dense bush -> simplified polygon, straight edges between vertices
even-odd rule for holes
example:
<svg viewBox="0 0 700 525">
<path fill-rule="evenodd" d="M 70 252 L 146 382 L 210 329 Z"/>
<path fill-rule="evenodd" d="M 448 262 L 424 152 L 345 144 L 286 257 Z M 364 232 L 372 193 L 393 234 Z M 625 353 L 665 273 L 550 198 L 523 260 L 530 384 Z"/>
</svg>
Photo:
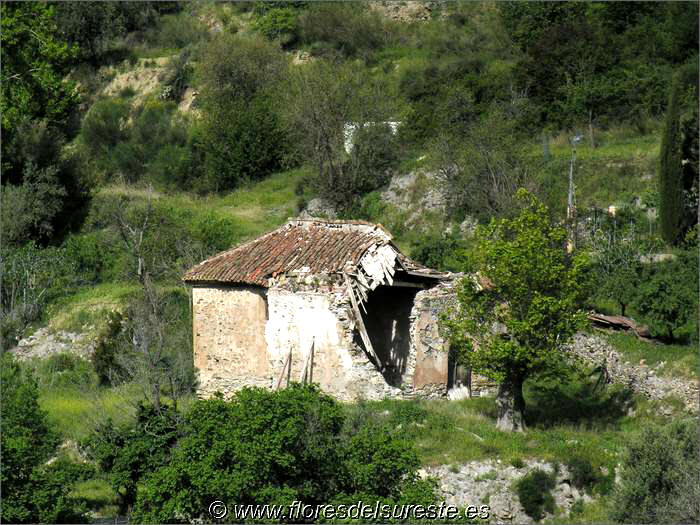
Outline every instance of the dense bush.
<svg viewBox="0 0 700 525">
<path fill-rule="evenodd" d="M 72 388 L 83 390 L 89 389 L 97 384 L 97 377 L 90 361 L 69 353 L 53 354 L 47 358 L 42 360 L 35 364 L 36 374 L 39 386 L 43 389 L 47 388 L 51 389 Z"/>
<path fill-rule="evenodd" d="M 124 323 L 123 314 L 116 312 L 111 312 L 103 329 L 96 339 L 95 350 L 92 357 L 92 364 L 99 381 L 100 385 L 115 385 L 128 376 L 118 361 L 118 355 L 122 346 L 119 339 L 123 334 Z"/>
<path fill-rule="evenodd" d="M 466 255 L 466 241 L 455 231 L 454 233 L 444 234 L 441 236 L 426 236 L 419 239 L 413 246 L 410 253 L 412 259 L 428 267 L 444 271 L 460 272 L 464 270 L 465 259 Z"/>
<path fill-rule="evenodd" d="M 55 452 L 60 439 L 48 424 L 46 414 L 39 408 L 37 384 L 32 375 L 18 365 L 9 354 L 4 354 L 1 367 L 3 396 L 1 410 L 3 428 L 0 437 L 2 452 L 2 478 L 3 498 L 0 516 L 4 522 L 23 523 L 78 523 L 83 522 L 86 518 L 74 499 L 70 497 L 71 484 L 83 476 L 82 470 L 67 468 L 64 462 L 48 466 L 46 462 Z"/>
<path fill-rule="evenodd" d="M 286 71 L 287 63 L 283 53 L 273 44 L 263 39 L 223 34 L 211 42 L 202 52 L 203 59 L 198 63 L 196 74 L 201 83 L 201 98 L 202 121 L 196 132 L 195 143 L 204 173 L 201 188 L 214 191 L 229 190 L 246 181 L 258 179 L 279 169 L 288 148 L 288 140 L 280 125 L 275 108 L 275 98 L 271 95 Z"/>
<path fill-rule="evenodd" d="M 109 480 L 114 489 L 120 496 L 120 502 L 124 511 L 132 506 L 136 499 L 137 484 L 145 475 L 167 463 L 172 448 L 176 442 L 179 418 L 175 410 L 167 406 L 162 406 L 159 412 L 149 405 L 139 404 L 135 423 L 126 427 L 116 427 L 110 419 L 99 426 L 93 434 L 82 445 L 88 454 L 104 472 L 109 473 Z"/>
<path fill-rule="evenodd" d="M 321 2 L 312 4 L 299 18 L 299 33 L 301 42 L 310 45 L 316 44 L 316 49 L 323 49 L 344 57 L 358 57 L 367 59 L 387 42 L 388 30 L 386 21 L 377 13 L 370 10 L 366 5 L 358 3 L 325 3 Z"/>
<path fill-rule="evenodd" d="M 697 18 L 697 6 L 693 4 L 653 4 L 601 5 L 591 9 L 578 3 L 532 4 L 505 2 L 499 5 L 498 11 L 505 30 L 525 56 L 517 64 L 516 79 L 530 85 L 529 95 L 538 108 L 542 120 L 563 125 L 594 121 L 598 117 L 635 120 L 646 115 L 657 115 L 662 112 L 671 69 L 697 53 L 698 27 L 688 21 Z"/>
<path fill-rule="evenodd" d="M 654 334 L 671 340 L 689 336 L 694 339 L 697 332 L 698 290 L 697 251 L 679 252 L 675 260 L 648 265 L 644 273 L 635 298 L 634 307 L 639 313 L 642 321 L 646 323 Z"/>
<path fill-rule="evenodd" d="M 104 157 L 120 142 L 127 138 L 126 123 L 129 111 L 129 106 L 127 102 L 116 98 L 108 98 L 95 102 L 84 118 L 81 129 L 82 140 L 93 155 Z"/>
<path fill-rule="evenodd" d="M 535 469 L 517 481 L 516 488 L 519 500 L 526 513 L 536 521 L 540 520 L 544 517 L 545 513 L 554 513 L 555 503 L 551 492 L 555 485 L 555 476 L 540 469 Z"/>
<path fill-rule="evenodd" d="M 698 442 L 698 428 L 697 421 L 688 420 L 674 422 L 664 427 L 650 427 L 643 429 L 642 433 L 630 442 L 623 458 L 620 484 L 615 487 L 611 517 L 616 521 L 624 523 L 694 523 L 700 519 L 700 500 Z"/>
<path fill-rule="evenodd" d="M 270 39 L 279 40 L 282 45 L 288 46 L 294 44 L 298 36 L 298 11 L 289 7 L 269 9 L 254 21 L 253 28 L 261 33 Z"/>
<path fill-rule="evenodd" d="M 260 179 L 280 169 L 286 152 L 285 135 L 267 97 L 257 97 L 244 105 L 219 110 L 206 113 L 203 124 L 196 138 L 197 147 L 204 157 L 204 174 L 203 187 L 213 191 L 225 191 L 233 189 L 243 183 Z"/>
<path fill-rule="evenodd" d="M 597 477 L 592 464 L 589 459 L 573 456 L 566 463 L 567 466 L 571 475 L 571 483 L 576 487 L 580 489 L 590 490 L 597 479 Z"/>
<path fill-rule="evenodd" d="M 64 2 L 56 5 L 58 23 L 64 37 L 78 49 L 79 56 L 90 60 L 94 65 L 115 37 L 123 35 L 127 32 L 145 27 L 153 23 L 156 18 L 156 12 L 150 2 L 130 2 L 112 3 L 88 1 L 84 2 Z"/>
<path fill-rule="evenodd" d="M 192 12 L 185 11 L 177 14 L 166 14 L 159 19 L 157 25 L 146 32 L 146 41 L 152 45 L 170 49 L 171 48 L 182 49 L 206 40 L 209 35 L 208 29 L 197 16 L 193 16 Z"/>
<path fill-rule="evenodd" d="M 416 454 L 406 442 L 385 428 L 364 425 L 350 428 L 344 425 L 345 417 L 342 406 L 316 388 L 294 385 L 287 389 L 274 392 L 262 389 L 243 389 L 230 403 L 220 399 L 197 401 L 188 412 L 183 423 L 175 427 L 174 421 L 143 407 L 136 427 L 119 431 L 109 428 L 93 440 L 90 447 L 104 469 L 111 473 L 114 485 L 136 500 L 131 519 L 147 522 L 164 522 L 181 519 L 210 518 L 205 513 L 213 498 L 237 504 L 256 503 L 290 504 L 294 499 L 310 504 L 376 499 L 389 503 L 403 502 L 402 497 L 418 498 L 411 503 L 433 503 L 435 496 L 431 482 L 419 481 L 415 473 L 419 464 Z M 180 435 L 175 448 L 176 431 Z"/>
</svg>

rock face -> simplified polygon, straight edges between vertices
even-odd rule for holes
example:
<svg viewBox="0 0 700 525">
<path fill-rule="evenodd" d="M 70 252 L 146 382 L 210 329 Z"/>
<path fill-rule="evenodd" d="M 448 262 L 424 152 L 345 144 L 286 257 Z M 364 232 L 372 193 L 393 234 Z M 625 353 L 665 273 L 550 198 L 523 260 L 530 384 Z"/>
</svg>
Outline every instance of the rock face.
<svg viewBox="0 0 700 525">
<path fill-rule="evenodd" d="M 431 13 L 435 7 L 435 2 L 422 2 L 414 0 L 410 0 L 401 2 L 391 1 L 372 2 L 370 6 L 384 16 L 394 20 L 405 22 L 428 21 L 431 17 Z"/>
<path fill-rule="evenodd" d="M 85 359 L 90 359 L 94 353 L 95 349 L 95 341 L 87 334 L 75 333 L 71 332 L 61 331 L 53 333 L 46 327 L 38 330 L 32 335 L 19 341 L 18 345 L 9 351 L 19 360 L 27 360 L 37 358 L 45 358 L 58 353 L 71 353 Z"/>
<path fill-rule="evenodd" d="M 553 472 L 553 466 L 540 460 L 527 460 L 521 469 L 497 460 L 486 460 L 484 461 L 474 461 L 455 467 L 442 466 L 425 468 L 420 472 L 424 477 L 431 476 L 437 478 L 441 494 L 445 502 L 459 507 L 487 505 L 491 508 L 491 523 L 533 523 L 520 504 L 518 496 L 513 490 L 513 484 L 534 469 L 540 469 L 549 473 Z M 567 515 L 576 500 L 591 501 L 591 497 L 571 484 L 569 472 L 566 467 L 560 465 L 555 487 L 552 492 L 557 508 Z"/>
<path fill-rule="evenodd" d="M 408 210 L 413 212 L 407 220 L 409 226 L 413 225 L 423 212 L 435 212 L 444 214 L 446 203 L 444 195 L 440 190 L 440 186 L 434 173 L 418 170 L 404 174 L 394 175 L 388 186 L 381 194 L 382 200 L 402 210 Z"/>
<path fill-rule="evenodd" d="M 314 198 L 308 202 L 307 207 L 301 215 L 301 217 L 323 217 L 331 219 L 335 218 L 337 214 L 333 205 L 320 198 Z"/>
<path fill-rule="evenodd" d="M 600 336 L 578 333 L 566 348 L 575 357 L 591 365 L 598 366 L 604 366 L 611 382 L 623 384 L 636 393 L 654 399 L 660 399 L 670 396 L 675 396 L 684 401 L 687 410 L 697 413 L 698 409 L 698 382 L 679 378 L 663 377 L 657 376 L 654 370 L 642 363 L 637 366 L 625 362 L 621 355 L 616 351 Z"/>
</svg>

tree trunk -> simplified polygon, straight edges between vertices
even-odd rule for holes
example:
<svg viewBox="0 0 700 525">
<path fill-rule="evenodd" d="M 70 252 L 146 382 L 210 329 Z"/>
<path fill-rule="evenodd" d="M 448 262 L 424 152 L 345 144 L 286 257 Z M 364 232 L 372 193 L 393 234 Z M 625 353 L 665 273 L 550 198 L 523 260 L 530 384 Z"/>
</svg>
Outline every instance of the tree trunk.
<svg viewBox="0 0 700 525">
<path fill-rule="evenodd" d="M 152 401 L 154 406 L 157 411 L 160 411 L 161 406 L 160 391 L 160 385 L 158 381 L 155 381 L 152 385 Z"/>
<path fill-rule="evenodd" d="M 522 389 L 523 380 L 519 378 L 506 378 L 499 386 L 496 402 L 498 413 L 497 428 L 502 431 L 511 432 L 517 431 L 522 433 L 525 429 L 524 413 L 525 405 Z"/>
</svg>

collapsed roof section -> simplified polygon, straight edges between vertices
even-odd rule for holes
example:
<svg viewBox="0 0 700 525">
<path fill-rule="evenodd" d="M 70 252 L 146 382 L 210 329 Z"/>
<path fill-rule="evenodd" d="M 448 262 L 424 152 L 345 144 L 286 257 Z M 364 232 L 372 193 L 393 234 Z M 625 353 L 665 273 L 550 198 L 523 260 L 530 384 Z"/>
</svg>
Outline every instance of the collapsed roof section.
<svg viewBox="0 0 700 525">
<path fill-rule="evenodd" d="M 358 296 L 366 301 L 367 292 L 382 284 L 394 285 L 396 272 L 400 272 L 404 279 L 416 282 L 432 281 L 444 278 L 446 274 L 424 267 L 402 254 L 394 244 L 391 236 L 382 226 L 360 221 L 341 221 L 310 218 L 291 220 L 283 226 L 258 238 L 212 257 L 195 266 L 186 273 L 182 280 L 191 284 L 245 284 L 269 288 L 271 279 L 287 274 L 339 274 L 351 279 Z"/>
</svg>

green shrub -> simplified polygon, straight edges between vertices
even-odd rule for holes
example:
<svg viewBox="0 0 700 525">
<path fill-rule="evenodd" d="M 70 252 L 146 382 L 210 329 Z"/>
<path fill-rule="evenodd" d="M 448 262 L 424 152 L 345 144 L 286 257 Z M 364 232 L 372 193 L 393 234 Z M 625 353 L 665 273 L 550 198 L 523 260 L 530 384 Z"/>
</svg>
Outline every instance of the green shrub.
<svg viewBox="0 0 700 525">
<path fill-rule="evenodd" d="M 540 520 L 544 517 L 545 512 L 554 513 L 555 502 L 551 492 L 555 485 L 555 478 L 553 474 L 550 474 L 540 469 L 536 469 L 524 476 L 516 482 L 516 490 L 521 504 L 526 513 L 536 521 Z"/>
<path fill-rule="evenodd" d="M 675 260 L 651 265 L 644 274 L 636 296 L 634 307 L 639 313 L 642 321 L 648 325 L 653 335 L 661 336 L 671 340 L 680 335 L 680 331 L 685 328 L 688 332 L 696 333 L 698 329 L 688 330 L 690 326 L 695 327 L 697 322 L 698 301 L 697 286 L 698 288 L 697 252 L 680 252 Z"/>
<path fill-rule="evenodd" d="M 525 464 L 521 458 L 515 458 L 511 460 L 511 464 L 514 468 L 521 469 L 525 467 Z"/>
<path fill-rule="evenodd" d="M 315 3 L 299 17 L 299 30 L 300 40 L 304 43 L 313 46 L 318 54 L 319 49 L 333 50 L 345 57 L 359 56 L 363 58 L 369 58 L 373 52 L 378 51 L 387 41 L 387 24 L 379 14 L 370 10 L 365 5 L 350 3 Z"/>
<path fill-rule="evenodd" d="M 19 366 L 8 353 L 1 356 L 2 403 L 0 407 L 3 428 L 0 437 L 2 453 L 2 464 L 1 479 L 3 491 L 3 500 L 0 509 L 0 517 L 4 522 L 23 523 L 39 522 L 48 523 L 81 523 L 86 519 L 81 508 L 75 500 L 69 497 L 70 485 L 86 474 L 79 468 L 67 468 L 64 462 L 54 465 L 47 465 L 47 461 L 55 453 L 59 440 L 58 435 L 48 426 L 46 413 L 39 408 L 37 383 L 29 371 Z"/>
<path fill-rule="evenodd" d="M 170 59 L 165 69 L 165 77 L 163 81 L 164 89 L 161 95 L 162 99 L 179 101 L 182 97 L 191 80 L 193 73 L 193 67 L 189 64 L 190 54 L 189 50 L 184 50 L 176 56 Z"/>
<path fill-rule="evenodd" d="M 81 444 L 91 459 L 96 461 L 102 471 L 108 473 L 111 485 L 120 496 L 122 511 L 134 504 L 136 499 L 137 485 L 145 475 L 167 464 L 172 448 L 176 442 L 179 418 L 177 412 L 170 406 L 161 406 L 160 412 L 149 405 L 139 404 L 136 421 L 133 425 L 117 428 L 110 419 L 99 426 L 92 435 Z"/>
<path fill-rule="evenodd" d="M 81 131 L 82 140 L 92 154 L 105 158 L 109 158 L 109 152 L 120 142 L 127 138 L 126 123 L 129 112 L 129 102 L 115 98 L 107 98 L 94 103 L 83 120 Z"/>
<path fill-rule="evenodd" d="M 216 191 L 228 191 L 247 181 L 257 180 L 280 169 L 287 148 L 286 137 L 280 126 L 269 99 L 262 97 L 258 97 L 242 106 L 209 112 L 205 112 L 201 134 L 197 137 L 197 147 L 203 152 L 205 176 L 209 189 Z"/>
<path fill-rule="evenodd" d="M 432 268 L 444 271 L 454 271 L 452 272 L 464 271 L 464 266 L 466 262 L 466 243 L 457 232 L 436 236 L 425 236 L 420 238 L 413 246 L 410 253 L 412 258 L 418 262 Z"/>
<path fill-rule="evenodd" d="M 94 370 L 90 362 L 73 354 L 67 353 L 59 353 L 52 355 L 45 359 L 40 360 L 35 367 L 39 384 L 42 388 L 64 388 L 87 389 L 94 387 L 97 383 L 97 378 Z"/>
<path fill-rule="evenodd" d="M 589 460 L 581 457 L 571 457 L 566 463 L 567 466 L 571 475 L 571 481 L 574 486 L 580 489 L 590 490 L 597 480 L 597 478 L 593 466 Z"/>
<path fill-rule="evenodd" d="M 270 39 L 279 40 L 282 45 L 288 46 L 294 43 L 298 37 L 298 26 L 297 19 L 298 15 L 296 10 L 289 8 L 274 8 L 268 10 L 265 14 L 255 20 L 253 24 L 253 28 Z"/>
<path fill-rule="evenodd" d="M 315 504 L 373 498 L 396 504 L 406 498 L 418 498 L 419 502 L 435 502 L 433 483 L 418 480 L 415 473 L 419 465 L 415 452 L 404 440 L 382 428 L 371 424 L 352 428 L 344 426 L 343 406 L 314 387 L 294 385 L 280 391 L 247 388 L 238 392 L 231 402 L 215 399 L 195 402 L 188 414 L 180 438 L 169 459 L 140 482 L 132 519 L 159 522 L 180 519 L 209 518 L 205 513 L 213 494 L 225 501 L 262 504 L 289 504 L 294 500 Z"/>
<path fill-rule="evenodd" d="M 66 257 L 75 264 L 75 268 L 76 276 L 81 283 L 88 284 L 93 284 L 103 281 L 103 275 L 114 263 L 113 259 L 115 251 L 115 247 L 105 241 L 100 232 L 92 232 L 76 235 L 71 235 L 65 242 Z"/>
<path fill-rule="evenodd" d="M 620 475 L 620 483 L 614 488 L 611 518 L 618 522 L 627 523 L 696 523 L 700 517 L 700 489 L 698 485 L 699 467 L 698 444 L 698 426 L 696 420 L 677 421 L 665 427 L 648 427 L 643 429 L 641 434 L 632 439 L 623 457 Z"/>
<path fill-rule="evenodd" d="M 193 44 L 195 44 L 207 39 L 209 34 L 207 29 L 199 19 L 191 13 L 186 12 L 179 14 L 171 14 L 161 17 L 156 28 L 148 31 L 146 37 L 147 41 L 153 45 L 165 48 L 172 48 L 181 49 Z"/>
</svg>

